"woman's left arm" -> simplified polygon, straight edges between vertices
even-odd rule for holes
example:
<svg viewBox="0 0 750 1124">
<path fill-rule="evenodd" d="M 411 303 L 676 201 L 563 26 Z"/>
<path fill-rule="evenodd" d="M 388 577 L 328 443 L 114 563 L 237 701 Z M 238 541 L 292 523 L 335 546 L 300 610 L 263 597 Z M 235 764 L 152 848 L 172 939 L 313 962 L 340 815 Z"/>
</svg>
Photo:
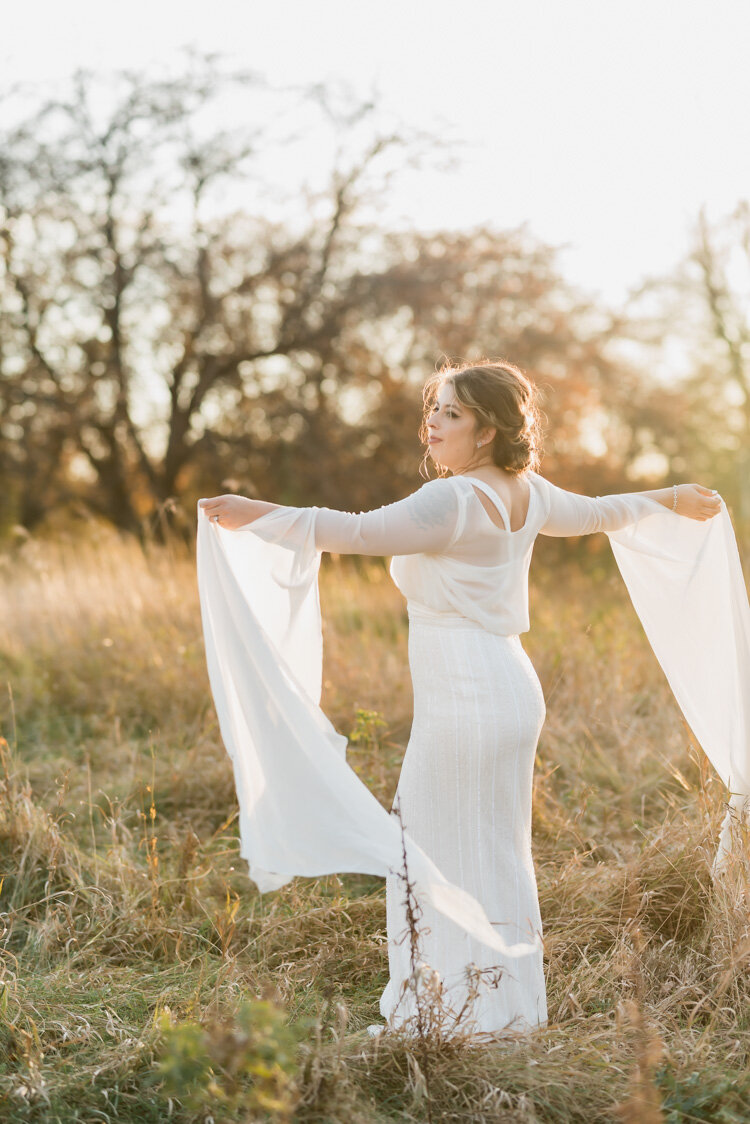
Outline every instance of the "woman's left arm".
<svg viewBox="0 0 750 1124">
<path fill-rule="evenodd" d="M 679 515 L 703 521 L 711 518 L 721 511 L 721 499 L 708 488 L 697 484 L 683 484 L 668 488 L 593 497 L 585 496 L 565 490 L 543 478 L 549 499 L 549 512 L 539 532 L 545 535 L 561 537 L 615 531 L 635 522 L 652 511 L 654 501 Z M 675 489 L 677 496 L 677 507 L 673 508 Z"/>
</svg>

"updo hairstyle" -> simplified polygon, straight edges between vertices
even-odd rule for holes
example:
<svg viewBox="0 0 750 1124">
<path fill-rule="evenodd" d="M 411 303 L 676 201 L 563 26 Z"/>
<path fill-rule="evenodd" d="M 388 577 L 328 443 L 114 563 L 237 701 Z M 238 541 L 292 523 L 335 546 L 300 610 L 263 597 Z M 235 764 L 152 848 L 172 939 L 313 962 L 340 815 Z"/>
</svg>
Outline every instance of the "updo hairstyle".
<svg viewBox="0 0 750 1124">
<path fill-rule="evenodd" d="M 422 466 L 426 466 L 429 451 L 427 423 L 443 384 L 451 383 L 457 402 L 474 413 L 477 432 L 485 426 L 496 428 L 496 434 L 489 449 L 494 464 L 512 475 L 518 475 L 529 469 L 537 470 L 541 459 L 541 417 L 537 404 L 537 389 L 518 367 L 507 361 L 482 360 L 457 366 L 445 363 L 426 383 L 423 390 L 423 417 L 419 437 L 427 448 Z M 437 465 L 438 473 L 443 476 L 448 470 Z"/>
</svg>

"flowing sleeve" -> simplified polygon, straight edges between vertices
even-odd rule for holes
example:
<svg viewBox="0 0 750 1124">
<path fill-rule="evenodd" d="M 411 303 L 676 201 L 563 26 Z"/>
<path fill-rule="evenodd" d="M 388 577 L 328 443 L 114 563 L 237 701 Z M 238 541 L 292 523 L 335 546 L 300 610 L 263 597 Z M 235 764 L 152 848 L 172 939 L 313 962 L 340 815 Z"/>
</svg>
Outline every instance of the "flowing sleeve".
<svg viewBox="0 0 750 1124">
<path fill-rule="evenodd" d="M 320 707 L 322 641 L 318 581 L 321 549 L 369 546 L 373 552 L 447 541 L 449 521 L 426 518 L 424 508 L 403 502 L 396 525 L 385 519 L 370 520 L 357 516 L 325 525 L 318 540 L 317 509 L 277 507 L 241 529 L 232 532 L 209 520 L 198 501 L 197 576 L 208 673 L 222 737 L 233 766 L 239 809 L 240 852 L 260 892 L 277 889 L 296 876 L 316 876 L 339 872 L 408 875 L 418 902 L 427 901 L 476 939 L 510 959 L 538 952 L 542 937 L 509 945 L 502 936 L 502 917 L 490 921 L 478 900 L 450 881 L 368 789 L 346 761 L 346 739 L 337 732 Z"/>
<path fill-rule="evenodd" d="M 664 671 L 674 695 L 694 735 L 730 793 L 712 873 L 721 873 L 743 820 L 750 825 L 750 609 L 735 534 L 724 500 L 718 514 L 705 522 L 679 516 L 665 509 L 608 534 L 614 556 L 652 647 Z"/>
<path fill-rule="evenodd" d="M 728 805 L 713 866 L 713 875 L 720 874 L 733 844 L 733 832 L 743 819 L 750 823 L 750 609 L 735 534 L 725 502 L 717 515 L 704 522 L 681 516 L 649 497 L 634 493 L 591 498 L 562 490 L 538 476 L 545 502 L 541 533 L 552 535 L 577 535 L 605 531 L 632 602 L 676 700 L 696 738 L 729 791 Z"/>
</svg>

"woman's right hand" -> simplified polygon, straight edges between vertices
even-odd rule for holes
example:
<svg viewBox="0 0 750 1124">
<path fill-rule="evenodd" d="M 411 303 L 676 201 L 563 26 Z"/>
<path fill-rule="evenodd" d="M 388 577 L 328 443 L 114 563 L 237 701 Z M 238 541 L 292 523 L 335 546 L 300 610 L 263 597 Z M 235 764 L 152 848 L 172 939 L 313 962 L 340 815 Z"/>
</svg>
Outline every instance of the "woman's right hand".
<svg viewBox="0 0 750 1124">
<path fill-rule="evenodd" d="M 721 497 L 712 490 L 697 483 L 676 485 L 677 499 L 676 513 L 681 515 L 702 521 L 710 520 L 721 511 Z"/>
<path fill-rule="evenodd" d="M 234 494 L 225 494 L 214 497 L 201 499 L 197 502 L 211 521 L 217 521 L 224 530 L 235 530 L 239 527 L 253 521 L 259 514 L 257 501 Z"/>
</svg>

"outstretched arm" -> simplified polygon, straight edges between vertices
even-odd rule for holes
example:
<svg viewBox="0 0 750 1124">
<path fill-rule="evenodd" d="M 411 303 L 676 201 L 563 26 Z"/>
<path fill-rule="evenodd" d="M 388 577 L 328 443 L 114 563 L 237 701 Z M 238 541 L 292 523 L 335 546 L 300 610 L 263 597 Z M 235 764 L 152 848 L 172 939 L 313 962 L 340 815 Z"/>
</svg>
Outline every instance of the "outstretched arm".
<svg viewBox="0 0 750 1124">
<path fill-rule="evenodd" d="M 668 488 L 593 497 L 584 496 L 563 489 L 545 480 L 550 500 L 550 511 L 539 533 L 551 536 L 573 536 L 620 529 L 657 510 L 655 502 L 672 511 L 674 499 L 673 487 Z M 721 500 L 712 490 L 697 484 L 676 485 L 677 501 L 676 514 L 704 521 L 717 515 L 721 508 Z"/>
<path fill-rule="evenodd" d="M 315 527 L 315 541 L 317 549 L 339 553 L 353 553 L 365 555 L 398 555 L 420 553 L 441 553 L 451 544 L 456 533 L 458 520 L 458 493 L 448 480 L 439 479 L 428 482 L 404 499 L 371 511 L 355 514 L 324 508 L 317 509 Z"/>
<path fill-rule="evenodd" d="M 457 491 L 446 478 L 428 482 L 404 499 L 377 509 L 356 514 L 327 508 L 314 507 L 306 510 L 314 512 L 315 548 L 321 551 L 385 556 L 418 553 L 439 553 L 451 545 L 458 528 L 459 500 Z M 219 514 L 221 526 L 227 529 L 247 527 L 267 513 L 305 510 L 232 496 L 226 496 L 200 502 L 209 517 Z M 258 534 L 263 534 L 263 523 L 258 526 Z"/>
</svg>

